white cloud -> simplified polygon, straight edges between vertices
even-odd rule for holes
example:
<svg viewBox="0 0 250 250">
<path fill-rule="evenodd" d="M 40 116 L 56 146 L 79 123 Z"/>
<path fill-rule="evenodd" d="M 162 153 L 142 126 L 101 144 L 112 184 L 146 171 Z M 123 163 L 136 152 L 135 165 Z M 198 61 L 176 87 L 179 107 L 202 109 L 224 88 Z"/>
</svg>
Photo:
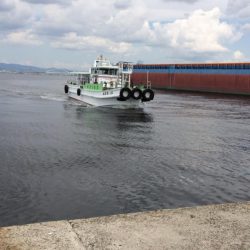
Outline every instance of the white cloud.
<svg viewBox="0 0 250 250">
<path fill-rule="evenodd" d="M 0 12 L 10 11 L 11 10 L 15 8 L 15 2 L 12 0 L 1 0 L 0 5 Z"/>
<path fill-rule="evenodd" d="M 162 0 L 165 2 L 184 2 L 190 4 L 194 3 L 195 2 L 200 1 L 198 0 Z"/>
<path fill-rule="evenodd" d="M 234 8 L 236 13 L 242 15 L 243 5 L 250 5 L 244 0 L 228 0 L 232 8 L 226 8 L 227 1 L 223 0 L 132 0 L 96 0 L 88 2 L 81 0 L 0 0 L 0 37 L 1 41 L 18 44 L 38 45 L 44 43 L 43 49 L 49 45 L 48 51 L 52 52 L 54 48 L 61 48 L 60 52 L 55 50 L 55 56 L 65 52 L 65 59 L 70 54 L 63 50 L 84 50 L 88 55 L 107 51 L 115 57 L 115 53 L 126 53 L 126 56 L 133 56 L 132 60 L 142 59 L 144 61 L 156 60 L 162 61 L 169 58 L 181 60 L 185 59 L 190 61 L 195 60 L 203 61 L 232 56 L 234 51 L 241 49 L 234 46 L 241 37 L 241 32 L 246 32 L 250 29 L 245 20 L 241 21 L 241 28 L 236 30 L 237 25 L 232 18 Z M 231 13 L 230 19 L 225 14 Z M 69 57 L 73 57 L 73 52 Z M 71 62 L 76 59 L 71 58 Z"/>
<path fill-rule="evenodd" d="M 170 39 L 170 43 L 172 47 L 177 48 L 177 47 L 189 49 L 196 52 L 216 52 L 227 51 L 227 48 L 223 44 L 226 40 L 230 40 L 235 38 L 233 27 L 226 23 L 220 20 L 222 14 L 218 8 L 215 8 L 210 11 L 197 10 L 191 15 L 186 19 L 177 20 L 171 24 L 166 25 L 163 29 L 160 26 L 160 31 L 163 32 L 165 31 L 167 35 Z"/>
<path fill-rule="evenodd" d="M 57 4 L 66 5 L 71 4 L 72 1 L 70 0 L 22 0 L 20 1 L 27 2 L 33 4 Z"/>
<path fill-rule="evenodd" d="M 113 9 L 113 5 L 107 2 L 95 1 L 90 1 L 87 5 L 82 1 L 76 1 L 71 3 L 73 5 L 66 8 L 62 6 L 56 5 L 46 5 L 42 7 L 43 12 L 41 17 L 34 25 L 37 31 L 47 35 L 60 36 L 66 33 L 75 32 L 82 35 L 99 35 L 96 33 L 105 29 L 105 23 L 110 17 Z"/>
<path fill-rule="evenodd" d="M 33 28 L 39 33 L 44 35 L 53 36 L 59 36 L 65 33 L 73 31 L 76 31 L 77 27 L 79 30 L 78 22 L 76 22 L 76 16 L 70 13 L 71 9 L 71 8 L 64 9 L 59 6 L 54 5 L 50 5 L 42 8 L 43 11 L 41 17 L 33 24 Z M 79 22 L 82 19 L 78 18 Z"/>
<path fill-rule="evenodd" d="M 0 5 L 0 32 L 2 33 L 9 30 L 12 30 L 24 27 L 24 26 L 29 24 L 33 22 L 32 17 L 33 13 L 31 7 L 28 5 L 17 0 L 1 0 Z"/>
<path fill-rule="evenodd" d="M 239 17 L 244 18 L 249 18 L 250 12 L 250 1 L 248 0 L 229 0 L 228 3 L 227 9 L 227 13 L 230 15 Z"/>
<path fill-rule="evenodd" d="M 118 9 L 126 9 L 130 7 L 131 5 L 131 0 L 116 0 L 114 3 L 114 7 Z"/>
<path fill-rule="evenodd" d="M 140 31 L 137 32 L 136 37 L 139 36 L 144 40 L 148 40 L 149 43 L 164 47 L 171 47 L 179 50 L 180 51 L 184 51 L 184 50 L 197 53 L 218 52 L 226 52 L 228 50 L 225 44 L 229 41 L 234 41 L 240 38 L 240 34 L 235 31 L 233 27 L 225 22 L 221 21 L 222 14 L 218 8 L 215 8 L 209 11 L 198 10 L 193 12 L 191 15 L 184 19 L 178 19 L 170 23 L 166 23 L 154 22 L 151 26 L 146 22 Z"/>
<path fill-rule="evenodd" d="M 233 59 L 237 61 L 243 61 L 241 60 L 245 59 L 245 55 L 240 51 L 238 50 L 234 52 L 233 55 Z"/>
<path fill-rule="evenodd" d="M 250 23 L 247 23 L 243 25 L 241 29 L 242 29 L 243 32 L 250 32 Z"/>
<path fill-rule="evenodd" d="M 52 42 L 52 46 L 56 48 L 61 48 L 75 50 L 86 50 L 97 49 L 105 51 L 108 51 L 116 53 L 124 53 L 130 50 L 132 46 L 128 43 L 122 42 L 114 42 L 108 39 L 102 38 L 103 37 L 91 36 L 78 36 L 76 33 L 72 32 L 66 34 L 61 38 L 57 39 L 56 41 Z"/>
<path fill-rule="evenodd" d="M 28 30 L 24 31 L 20 31 L 9 33 L 5 39 L 3 39 L 3 42 L 8 43 L 24 45 L 41 45 L 42 43 L 42 41 L 34 34 L 33 34 L 31 30 Z"/>
</svg>

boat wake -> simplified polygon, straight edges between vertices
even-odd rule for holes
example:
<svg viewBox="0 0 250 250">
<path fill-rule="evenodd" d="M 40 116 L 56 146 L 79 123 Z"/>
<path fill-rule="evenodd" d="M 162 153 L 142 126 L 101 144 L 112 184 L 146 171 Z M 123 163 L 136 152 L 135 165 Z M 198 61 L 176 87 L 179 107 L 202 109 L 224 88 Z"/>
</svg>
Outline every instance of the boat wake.
<svg viewBox="0 0 250 250">
<path fill-rule="evenodd" d="M 20 97 L 30 99 L 39 99 L 55 101 L 60 102 L 66 101 L 67 99 L 68 98 L 63 95 L 54 94 L 48 93 L 38 93 L 34 91 L 28 91 L 12 89 L 0 89 L 0 96 L 1 96 Z"/>
<path fill-rule="evenodd" d="M 45 100 L 49 100 L 61 102 L 65 101 L 67 98 L 65 98 L 65 96 L 56 95 L 50 94 L 43 94 L 45 95 L 41 95 L 40 98 Z"/>
</svg>

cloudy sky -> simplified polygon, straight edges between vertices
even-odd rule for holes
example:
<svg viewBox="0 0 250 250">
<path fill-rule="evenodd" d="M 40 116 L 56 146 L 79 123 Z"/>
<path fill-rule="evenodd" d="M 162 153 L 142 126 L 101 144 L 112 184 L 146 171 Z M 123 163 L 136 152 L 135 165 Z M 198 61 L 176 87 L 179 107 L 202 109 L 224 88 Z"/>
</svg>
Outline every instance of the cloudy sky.
<svg viewBox="0 0 250 250">
<path fill-rule="evenodd" d="M 46 67 L 63 67 L 71 69 L 83 69 L 91 65 L 97 55 L 102 54 L 115 62 L 121 60 L 127 60 L 135 62 L 154 63 L 199 62 L 242 61 L 250 61 L 250 0 L 90 0 L 0 0 L 0 62 L 25 64 Z"/>
</svg>

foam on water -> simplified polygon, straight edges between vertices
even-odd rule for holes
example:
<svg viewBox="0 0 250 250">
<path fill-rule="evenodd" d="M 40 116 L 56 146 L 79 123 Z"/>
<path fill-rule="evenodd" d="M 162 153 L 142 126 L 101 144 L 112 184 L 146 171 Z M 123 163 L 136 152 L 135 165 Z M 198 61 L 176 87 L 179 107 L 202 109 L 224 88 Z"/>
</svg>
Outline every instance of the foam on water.
<svg viewBox="0 0 250 250">
<path fill-rule="evenodd" d="M 40 98 L 42 99 L 56 101 L 63 102 L 67 100 L 67 96 L 58 95 L 48 94 L 44 94 L 46 95 L 41 95 Z"/>
</svg>

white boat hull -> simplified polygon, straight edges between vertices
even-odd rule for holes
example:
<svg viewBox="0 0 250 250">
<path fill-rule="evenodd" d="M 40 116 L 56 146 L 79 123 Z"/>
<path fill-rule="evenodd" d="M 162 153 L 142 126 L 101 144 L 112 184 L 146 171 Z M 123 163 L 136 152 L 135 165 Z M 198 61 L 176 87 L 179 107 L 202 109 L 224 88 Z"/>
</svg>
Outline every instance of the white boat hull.
<svg viewBox="0 0 250 250">
<path fill-rule="evenodd" d="M 119 97 L 120 92 L 120 88 L 101 91 L 93 91 L 81 89 L 81 94 L 77 96 L 77 90 L 80 86 L 71 86 L 69 87 L 68 96 L 70 97 L 83 102 L 89 105 L 102 107 L 100 106 L 120 107 L 124 107 L 133 108 L 140 107 L 144 104 L 140 100 L 136 100 L 132 98 L 129 99 L 125 101 L 120 101 L 116 99 Z"/>
</svg>

